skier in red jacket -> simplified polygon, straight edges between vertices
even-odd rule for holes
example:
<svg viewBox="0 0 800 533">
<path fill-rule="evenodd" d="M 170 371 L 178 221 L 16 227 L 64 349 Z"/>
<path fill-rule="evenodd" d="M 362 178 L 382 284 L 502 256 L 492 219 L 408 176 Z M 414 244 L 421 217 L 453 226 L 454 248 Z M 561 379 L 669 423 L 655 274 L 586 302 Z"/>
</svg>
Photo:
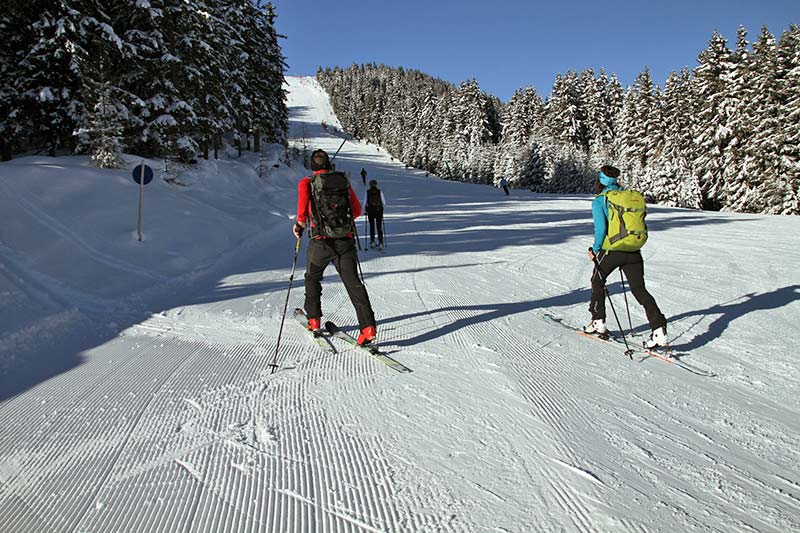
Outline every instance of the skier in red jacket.
<svg viewBox="0 0 800 533">
<path fill-rule="evenodd" d="M 312 176 L 305 177 L 298 183 L 298 199 L 296 221 L 293 227 L 293 234 L 299 239 L 310 222 L 309 241 L 305 278 L 305 310 L 308 317 L 308 329 L 313 330 L 320 330 L 322 281 L 324 271 L 329 264 L 333 263 L 344 284 L 358 317 L 360 333 L 357 340 L 359 345 L 367 345 L 374 341 L 376 334 L 376 326 L 374 314 L 367 291 L 358 274 L 358 261 L 354 236 L 352 232 L 352 220 L 361 215 L 362 208 L 355 193 L 348 183 L 349 208 L 348 220 L 350 224 L 342 233 L 341 228 L 331 228 L 332 222 L 323 220 L 322 214 L 328 211 L 325 207 L 317 204 L 323 200 L 319 197 L 312 210 L 312 180 L 347 179 L 343 175 L 334 177 L 335 172 L 330 172 L 332 166 L 326 151 L 316 149 L 311 155 L 310 167 L 313 172 Z M 335 237 L 329 234 L 342 236 Z"/>
</svg>

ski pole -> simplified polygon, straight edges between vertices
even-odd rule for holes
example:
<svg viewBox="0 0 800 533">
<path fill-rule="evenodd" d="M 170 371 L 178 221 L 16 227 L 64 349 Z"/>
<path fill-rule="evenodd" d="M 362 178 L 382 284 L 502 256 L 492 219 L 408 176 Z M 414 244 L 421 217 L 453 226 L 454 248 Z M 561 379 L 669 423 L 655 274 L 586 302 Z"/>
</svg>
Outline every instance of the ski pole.
<svg viewBox="0 0 800 533">
<path fill-rule="evenodd" d="M 365 229 L 364 236 L 365 240 L 364 249 L 365 251 L 368 250 L 367 236 L 368 232 L 368 220 L 369 216 L 365 213 Z"/>
<path fill-rule="evenodd" d="M 354 239 L 357 245 L 358 245 L 358 249 L 361 250 L 361 247 L 359 237 L 357 233 L 357 226 L 355 220 L 352 220 L 352 227 Z"/>
<path fill-rule="evenodd" d="M 359 258 L 357 253 L 356 255 L 356 259 L 358 270 L 361 280 L 361 281 L 365 288 L 366 288 L 366 283 L 364 279 L 363 271 L 361 267 L 360 259 Z"/>
<path fill-rule="evenodd" d="M 358 254 L 355 254 L 357 264 L 357 268 L 359 273 L 362 284 L 366 287 L 366 283 L 365 283 L 360 261 Z M 357 244 L 360 242 L 356 230 L 356 225 L 354 220 L 353 222 L 354 238 Z M 366 249 L 366 240 L 365 242 L 365 251 Z M 360 250 L 360 243 L 359 248 Z"/>
<path fill-rule="evenodd" d="M 269 365 L 272 369 L 271 374 L 273 374 L 277 367 L 277 358 L 287 309 L 296 267 L 297 260 L 302 240 L 302 231 L 301 234 L 297 239 L 291 273 L 289 280 L 289 286 L 285 303 L 277 340 L 276 344 L 276 348 L 272 363 Z"/>
<path fill-rule="evenodd" d="M 629 322 L 629 331 L 632 337 L 633 335 L 633 330 L 632 323 L 629 306 L 627 298 L 627 293 L 625 281 L 623 274 L 622 269 L 620 269 L 620 274 L 623 291 L 625 305 L 626 307 L 627 315 Z"/>
<path fill-rule="evenodd" d="M 333 162 L 341 149 L 346 141 L 347 141 L 347 137 L 345 135 L 345 137 L 331 160 L 331 164 Z"/>
<path fill-rule="evenodd" d="M 382 223 L 383 241 L 383 245 L 385 249 L 387 246 L 387 236 L 385 226 L 385 219 L 382 218 Z"/>
<path fill-rule="evenodd" d="M 604 278 L 604 290 L 606 297 L 608 300 L 622 336 L 626 348 L 625 353 L 632 361 L 633 350 L 629 347 L 623 328 L 622 328 L 617 314 L 613 305 L 613 303 Z M 602 271 L 599 266 L 596 256 L 593 256 L 593 261 L 598 275 L 602 275 Z"/>
</svg>

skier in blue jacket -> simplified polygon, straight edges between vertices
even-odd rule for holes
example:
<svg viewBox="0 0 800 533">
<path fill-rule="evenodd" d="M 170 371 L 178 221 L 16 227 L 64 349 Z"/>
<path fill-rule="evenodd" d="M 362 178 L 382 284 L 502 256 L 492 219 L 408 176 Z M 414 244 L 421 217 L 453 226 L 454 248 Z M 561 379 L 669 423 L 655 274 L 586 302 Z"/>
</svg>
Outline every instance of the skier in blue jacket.
<svg viewBox="0 0 800 533">
<path fill-rule="evenodd" d="M 666 330 L 667 323 L 655 300 L 645 287 L 643 259 L 640 251 L 630 252 L 603 249 L 603 245 L 608 229 L 608 206 L 605 192 L 620 189 L 617 180 L 620 174 L 620 170 L 612 166 L 602 166 L 595 187 L 596 196 L 592 203 L 592 216 L 594 223 L 594 242 L 588 253 L 589 259 L 595 266 L 591 279 L 592 291 L 589 310 L 593 319 L 583 328 L 583 332 L 603 335 L 607 334 L 605 302 L 605 289 L 606 279 L 616 268 L 620 268 L 629 282 L 631 292 L 639 304 L 643 306 L 651 329 L 651 335 L 645 342 L 645 347 L 650 348 L 668 345 Z"/>
</svg>

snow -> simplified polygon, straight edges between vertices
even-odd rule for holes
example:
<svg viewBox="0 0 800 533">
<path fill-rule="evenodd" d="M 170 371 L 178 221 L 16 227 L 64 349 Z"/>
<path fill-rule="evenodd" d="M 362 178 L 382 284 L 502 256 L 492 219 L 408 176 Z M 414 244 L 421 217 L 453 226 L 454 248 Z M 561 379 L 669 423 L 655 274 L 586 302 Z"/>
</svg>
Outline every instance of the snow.
<svg viewBox="0 0 800 533">
<path fill-rule="evenodd" d="M 387 249 L 359 254 L 384 350 L 414 371 L 403 375 L 340 343 L 336 354 L 323 354 L 289 316 L 283 329 L 277 373 L 269 373 L 289 284 L 295 242 L 291 234 L 300 168 L 274 167 L 281 151 L 267 149 L 264 180 L 258 177 L 259 156 L 226 157 L 178 171 L 178 186 L 160 180 L 162 162 L 146 160 L 157 176 L 144 190 L 143 242 L 136 240 L 137 187 L 129 171 L 142 160 L 126 155 L 127 170 L 97 170 L 82 157 L 23 157 L 0 165 L 0 501 L 3 531 L 204 531 L 800 531 L 800 404 L 795 349 L 800 308 L 798 218 L 702 212 L 650 206 L 650 238 L 644 252 L 648 287 L 670 320 L 669 331 L 681 362 L 711 375 L 698 375 L 641 353 L 628 360 L 620 346 L 583 338 L 567 328 L 587 321 L 589 265 L 585 251 L 593 238 L 588 195 L 541 195 L 445 181 L 406 169 L 374 145 L 346 141 L 335 161 L 364 195 L 358 174 L 363 166 L 387 196 Z M 288 78 L 292 142 L 335 152 L 343 140 L 326 94 L 312 78 Z M 324 282 L 323 306 L 326 316 L 352 331 L 356 317 L 333 268 Z M 288 303 L 289 310 L 302 305 L 305 240 Z M 636 344 L 646 334 L 642 309 L 628 296 Z M 621 321 L 628 323 L 617 275 L 608 286 Z"/>
<path fill-rule="evenodd" d="M 159 125 L 172 126 L 176 126 L 177 122 L 174 117 L 170 114 L 163 114 L 159 116 L 154 120 L 153 119 L 153 124 Z"/>
<path fill-rule="evenodd" d="M 55 98 L 52 92 L 50 87 L 43 87 L 39 92 L 39 100 L 42 102 L 47 102 L 55 100 Z"/>
</svg>

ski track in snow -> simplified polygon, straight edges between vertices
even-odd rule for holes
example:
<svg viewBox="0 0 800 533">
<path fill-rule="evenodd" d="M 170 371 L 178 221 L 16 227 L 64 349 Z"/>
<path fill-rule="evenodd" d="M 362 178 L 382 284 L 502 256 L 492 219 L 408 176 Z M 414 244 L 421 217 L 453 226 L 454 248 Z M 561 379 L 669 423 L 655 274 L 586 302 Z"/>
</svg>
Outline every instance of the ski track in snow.
<svg viewBox="0 0 800 533">
<path fill-rule="evenodd" d="M 162 281 L 163 277 L 154 275 L 145 268 L 132 265 L 115 257 L 95 249 L 89 244 L 86 239 L 39 208 L 24 195 L 15 190 L 7 183 L 0 181 L 0 185 L 10 190 L 6 194 L 12 193 L 20 207 L 35 222 L 47 228 L 69 243 L 74 247 L 80 249 L 90 258 L 109 267 L 128 274 L 133 274 L 152 281 Z"/>
<path fill-rule="evenodd" d="M 716 378 L 696 376 L 659 360 L 624 357 L 620 346 L 585 339 L 553 321 L 579 325 L 587 318 L 589 267 L 582 251 L 591 235 L 588 198 L 546 197 L 514 191 L 508 199 L 492 188 L 429 179 L 394 162 L 374 145 L 348 142 L 336 160 L 354 176 L 364 165 L 387 191 L 387 249 L 358 254 L 377 317 L 382 349 L 414 371 L 402 375 L 336 339 L 337 354 L 321 351 L 289 315 L 302 304 L 304 251 L 299 259 L 275 373 L 270 373 L 291 266 L 248 247 L 236 247 L 240 257 L 205 267 L 226 296 L 213 299 L 200 284 L 184 304 L 147 314 L 112 338 L 81 353 L 81 363 L 0 403 L 0 530 L 12 532 L 380 532 L 568 531 L 573 532 L 730 531 L 800 531 L 800 431 L 794 355 L 768 335 L 798 321 L 797 291 L 780 265 L 771 265 L 761 276 L 736 261 L 718 241 L 767 230 L 772 219 L 654 208 L 646 258 L 648 286 L 671 317 L 672 344 L 688 346 L 686 362 L 715 371 Z M 321 129 L 320 121 L 339 127 L 323 92 L 312 78 L 291 78 L 291 131 L 334 153 L 342 138 Z M 6 260 L 7 295 L 15 301 L 36 300 L 30 313 L 57 313 L 70 303 L 70 292 L 53 292 L 16 261 Z M 109 268 L 141 277 L 146 271 L 94 249 L 91 240 L 69 229 L 14 189 L 28 215 Z M 324 316 L 352 333 L 357 327 L 349 299 L 332 266 L 323 283 Z M 731 281 L 700 293 L 679 268 L 687 263 L 698 270 L 691 275 L 712 280 L 722 269 Z M 680 245 L 695 217 L 709 225 L 694 238 L 700 252 Z M 760 346 L 750 334 L 747 320 L 764 329 Z M 643 314 L 630 297 L 633 324 L 644 324 Z M 619 285 L 610 280 L 613 302 L 620 308 Z M 292 244 L 286 221 L 274 231 L 285 233 L 287 250 Z M 710 266 L 695 254 L 726 259 Z"/>
</svg>

